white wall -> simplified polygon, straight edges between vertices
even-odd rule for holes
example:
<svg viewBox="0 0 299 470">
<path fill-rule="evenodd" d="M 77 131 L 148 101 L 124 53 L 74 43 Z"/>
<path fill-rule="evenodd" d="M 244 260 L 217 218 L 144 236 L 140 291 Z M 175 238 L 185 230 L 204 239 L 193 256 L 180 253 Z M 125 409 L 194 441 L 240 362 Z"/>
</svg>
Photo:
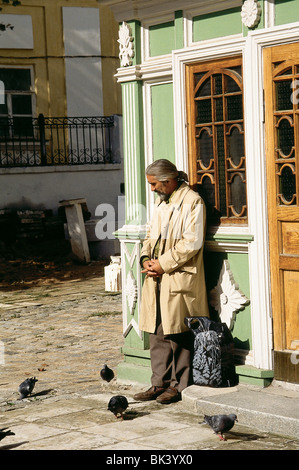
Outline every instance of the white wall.
<svg viewBox="0 0 299 470">
<path fill-rule="evenodd" d="M 66 78 L 67 111 L 68 117 L 89 116 L 103 116 L 102 84 L 102 70 L 101 57 L 100 26 L 99 9 L 95 8 L 71 7 L 63 7 L 63 25 L 64 37 Z"/>
<path fill-rule="evenodd" d="M 9 14 L 5 14 L 1 13 L 1 23 L 6 24 L 10 24 L 15 28 L 11 29 L 9 28 L 1 32 L 0 37 L 0 49 L 33 49 L 34 47 L 33 39 L 32 18 L 30 15 Z"/>
<path fill-rule="evenodd" d="M 122 164 L 99 164 L 97 165 L 59 166 L 48 167 L 24 168 L 4 168 L 0 169 L 0 209 L 47 209 L 51 209 L 54 215 L 58 213 L 59 201 L 68 199 L 83 198 L 87 200 L 88 209 L 91 213 L 91 217 L 94 219 L 96 208 L 99 204 L 111 204 L 117 211 L 118 201 L 118 197 L 120 194 L 120 184 L 124 182 Z"/>
</svg>

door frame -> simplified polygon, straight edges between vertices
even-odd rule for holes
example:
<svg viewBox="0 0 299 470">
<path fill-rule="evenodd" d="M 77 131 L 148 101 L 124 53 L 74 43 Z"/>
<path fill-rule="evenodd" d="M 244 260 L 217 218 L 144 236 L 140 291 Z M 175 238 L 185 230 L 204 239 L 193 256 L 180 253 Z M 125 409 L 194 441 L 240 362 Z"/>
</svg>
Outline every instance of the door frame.
<svg viewBox="0 0 299 470">
<path fill-rule="evenodd" d="M 245 50 L 244 65 L 244 69 L 248 71 L 246 74 L 247 80 L 247 91 L 244 98 L 251 99 L 252 106 L 246 106 L 246 112 L 247 124 L 246 128 L 247 144 L 247 155 L 251 155 L 256 162 L 255 169 L 255 176 L 257 176 L 256 170 L 258 169 L 260 173 L 253 183 L 254 187 L 249 184 L 251 193 L 248 198 L 258 203 L 258 198 L 254 198 L 253 191 L 267 194 L 266 156 L 265 127 L 264 90 L 264 71 L 263 52 L 266 47 L 272 47 L 291 43 L 298 42 L 299 32 L 299 22 L 290 24 L 271 28 L 267 30 L 249 32 L 248 39 Z M 268 224 L 268 215 L 267 198 L 264 197 L 264 201 L 260 201 L 263 205 L 263 212 L 264 216 L 262 220 L 257 220 L 251 209 L 250 214 L 251 219 L 250 224 L 251 227 L 257 223 L 264 225 L 263 233 L 264 241 L 260 240 L 261 243 L 255 256 L 255 260 L 260 259 L 259 254 L 263 254 L 263 258 L 267 265 L 264 273 L 266 277 L 264 286 L 268 285 L 268 289 L 264 293 L 260 292 L 260 296 L 265 295 L 265 303 L 269 306 L 267 313 L 264 317 L 259 316 L 259 322 L 253 323 L 252 333 L 254 337 L 257 328 L 262 327 L 264 332 L 266 329 L 265 321 L 268 323 L 269 342 L 269 363 L 272 369 L 274 368 L 273 359 L 275 362 L 273 343 L 271 290 L 270 273 L 269 241 Z M 258 275 L 256 280 L 250 280 L 255 283 L 255 288 L 259 289 Z M 248 258 L 253 262 L 253 257 Z M 251 70 L 251 77 L 248 76 Z M 267 338 L 263 337 L 263 341 Z M 258 161 L 261 162 L 258 166 Z M 249 66 L 246 67 L 247 62 Z M 261 187 L 258 186 L 262 183 Z"/>
<path fill-rule="evenodd" d="M 265 145 L 263 80 L 263 51 L 265 47 L 297 42 L 299 35 L 299 22 L 290 24 L 253 31 L 249 31 L 247 37 L 239 37 L 223 38 L 219 41 L 213 41 L 203 44 L 194 44 L 190 47 L 172 53 L 173 72 L 176 163 L 179 168 L 188 172 L 188 157 L 185 85 L 185 65 L 195 62 L 212 60 L 242 54 L 243 58 L 245 135 L 248 207 L 248 227 L 239 229 L 234 228 L 229 231 L 230 234 L 244 233 L 253 235 L 254 239 L 248 246 L 251 316 L 252 344 L 252 357 L 249 365 L 263 369 L 273 369 L 273 335 L 272 326 L 270 280 L 268 217 L 267 202 L 267 186 L 265 160 Z M 228 251 L 236 249 L 233 243 L 229 244 L 224 248 Z M 217 234 L 225 233 L 225 229 L 220 227 Z"/>
<path fill-rule="evenodd" d="M 265 124 L 266 138 L 270 140 L 266 147 L 266 162 L 269 188 L 268 193 L 268 201 L 269 207 L 268 218 L 272 236 L 269 245 L 271 265 L 271 281 L 273 285 L 272 296 L 273 319 L 274 365 L 274 378 L 288 382 L 299 383 L 299 377 L 298 368 L 294 362 L 294 355 L 298 355 L 298 351 L 291 346 L 291 338 L 298 339 L 298 329 L 296 336 L 292 327 L 292 319 L 296 314 L 291 302 L 295 300 L 289 289 L 287 277 L 297 277 L 298 283 L 298 271 L 299 267 L 298 256 L 293 258 L 289 250 L 292 246 L 287 237 L 287 230 L 299 221 L 298 206 L 288 206 L 280 202 L 278 206 L 276 201 L 278 192 L 277 183 L 277 165 L 273 161 L 276 147 L 275 143 L 277 138 L 275 128 L 279 124 L 273 122 L 278 121 L 277 109 L 275 106 L 275 91 L 273 72 L 277 73 L 278 79 L 282 77 L 279 73 L 279 66 L 272 71 L 272 65 L 275 60 L 288 59 L 290 65 L 294 56 L 294 50 L 297 58 L 299 47 L 299 38 L 292 44 L 282 44 L 264 49 L 264 63 L 265 71 L 264 75 L 265 95 Z M 294 113 L 292 106 L 292 113 L 281 114 L 281 118 L 290 116 L 293 120 L 294 130 L 294 141 L 295 151 L 292 157 L 296 159 L 297 144 L 296 139 L 296 127 L 297 117 Z M 291 54 L 287 57 L 289 50 Z"/>
</svg>

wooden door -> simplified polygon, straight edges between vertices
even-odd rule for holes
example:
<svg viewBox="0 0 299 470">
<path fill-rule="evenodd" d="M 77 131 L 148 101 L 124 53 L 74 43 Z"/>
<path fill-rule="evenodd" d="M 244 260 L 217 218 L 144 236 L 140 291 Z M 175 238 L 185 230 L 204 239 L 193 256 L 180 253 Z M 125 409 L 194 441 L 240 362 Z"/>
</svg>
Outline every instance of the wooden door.
<svg viewBox="0 0 299 470">
<path fill-rule="evenodd" d="M 287 44 L 264 49 L 264 83 L 266 158 L 269 228 L 270 269 L 271 277 L 271 291 L 274 343 L 274 375 L 276 379 L 295 383 L 299 383 L 299 245 L 299 92 L 299 43 Z"/>
</svg>

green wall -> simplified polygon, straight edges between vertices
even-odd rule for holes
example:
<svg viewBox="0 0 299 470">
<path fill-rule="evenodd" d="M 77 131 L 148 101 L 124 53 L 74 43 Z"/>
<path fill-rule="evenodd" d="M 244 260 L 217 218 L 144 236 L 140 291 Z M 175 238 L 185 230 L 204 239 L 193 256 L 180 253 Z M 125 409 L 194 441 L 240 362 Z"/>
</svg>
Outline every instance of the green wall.
<svg viewBox="0 0 299 470">
<path fill-rule="evenodd" d="M 173 87 L 172 83 L 153 85 L 151 88 L 152 112 L 152 123 L 153 145 L 154 160 L 165 158 L 175 163 L 174 125 L 173 93 Z"/>
<path fill-rule="evenodd" d="M 242 23 L 241 19 L 240 8 L 235 8 L 217 12 L 215 12 L 203 15 L 197 16 L 193 18 L 193 40 L 194 42 L 213 38 L 242 33 Z"/>
<path fill-rule="evenodd" d="M 238 7 L 214 12 L 193 17 L 193 42 L 239 34 L 247 35 L 248 29 L 242 24 L 241 7 Z M 171 54 L 172 50 L 183 48 L 183 15 L 181 11 L 175 11 L 173 21 L 169 21 L 161 24 L 151 25 L 149 29 L 150 57 L 154 57 L 166 54 Z M 275 25 L 279 25 L 299 21 L 299 0 L 275 0 Z M 264 0 L 259 0 L 262 11 L 260 22 L 255 29 L 260 29 L 264 27 Z M 138 22 L 133 26 L 133 35 L 138 34 L 140 26 Z M 137 47 L 137 53 L 133 63 L 138 63 L 140 55 L 140 47 Z"/>
<path fill-rule="evenodd" d="M 299 21 L 299 1 L 297 0 L 275 0 L 275 25 L 280 25 L 294 22 Z"/>
<path fill-rule="evenodd" d="M 175 49 L 175 26 L 174 21 L 166 23 L 151 26 L 149 27 L 150 47 L 150 56 L 157 56 L 171 53 L 172 50 Z"/>
<path fill-rule="evenodd" d="M 249 270 L 247 253 L 226 253 L 206 251 L 205 254 L 205 268 L 207 283 L 207 288 L 208 294 L 217 284 L 224 260 L 228 261 L 236 284 L 237 284 L 241 292 L 250 300 Z M 248 350 L 252 349 L 251 326 L 251 322 L 250 303 L 236 314 L 236 320 L 232 332 L 236 348 Z M 217 320 L 217 312 L 211 308 L 211 317 L 213 320 Z"/>
</svg>

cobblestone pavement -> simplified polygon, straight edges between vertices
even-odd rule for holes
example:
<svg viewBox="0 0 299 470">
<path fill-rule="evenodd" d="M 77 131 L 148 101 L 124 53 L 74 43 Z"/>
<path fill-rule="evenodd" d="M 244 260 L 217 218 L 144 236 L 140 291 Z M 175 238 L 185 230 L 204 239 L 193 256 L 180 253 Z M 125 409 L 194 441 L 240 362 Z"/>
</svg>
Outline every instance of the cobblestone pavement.
<svg viewBox="0 0 299 470">
<path fill-rule="evenodd" d="M 0 290 L 0 345 L 4 346 L 4 353 L 1 357 L 0 372 L 0 428 L 8 427 L 15 432 L 15 436 L 9 436 L 0 443 L 0 449 L 37 450 L 63 450 L 96 449 L 116 451 L 125 449 L 134 451 L 149 450 L 196 450 L 200 449 L 223 450 L 299 450 L 299 440 L 258 431 L 249 427 L 236 425 L 227 436 L 227 441 L 223 442 L 205 425 L 199 424 L 202 418 L 186 411 L 181 402 L 171 405 L 160 405 L 155 402 L 136 403 L 131 396 L 141 387 L 136 384 L 118 382 L 116 378 L 108 384 L 100 379 L 99 372 L 105 362 L 115 370 L 122 359 L 121 347 L 123 343 L 121 310 L 122 306 L 121 293 L 105 293 L 103 263 L 93 262 L 86 277 L 45 278 L 39 283 L 19 284 Z M 111 395 L 120 393 L 128 397 L 129 407 L 123 420 L 117 419 L 106 409 Z M 19 401 L 18 386 L 26 377 L 36 376 L 38 381 L 31 397 Z"/>
</svg>

